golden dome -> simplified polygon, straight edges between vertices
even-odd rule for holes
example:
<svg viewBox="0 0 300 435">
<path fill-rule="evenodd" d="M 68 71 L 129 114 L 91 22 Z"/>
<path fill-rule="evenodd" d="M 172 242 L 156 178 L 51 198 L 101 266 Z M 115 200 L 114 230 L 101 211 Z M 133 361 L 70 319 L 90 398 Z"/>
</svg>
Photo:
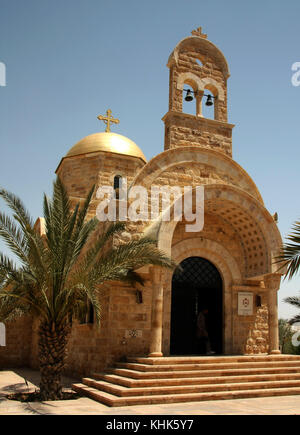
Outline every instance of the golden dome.
<svg viewBox="0 0 300 435">
<path fill-rule="evenodd" d="M 126 137 L 122 135 L 110 132 L 101 132 L 99 133 L 91 134 L 82 139 L 73 146 L 66 155 L 65 158 L 79 155 L 101 151 L 114 153 L 124 155 L 132 156 L 140 159 L 146 162 L 146 158 L 141 150 L 133 141 Z"/>
</svg>

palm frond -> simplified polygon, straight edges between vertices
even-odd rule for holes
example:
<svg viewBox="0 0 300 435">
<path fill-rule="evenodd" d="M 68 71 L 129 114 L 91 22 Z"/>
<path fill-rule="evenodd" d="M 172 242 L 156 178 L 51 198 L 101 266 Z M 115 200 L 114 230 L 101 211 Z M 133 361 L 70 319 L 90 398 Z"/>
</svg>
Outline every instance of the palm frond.
<svg viewBox="0 0 300 435">
<path fill-rule="evenodd" d="M 296 308 L 300 309 L 300 297 L 298 296 L 289 296 L 291 297 L 286 297 L 284 300 L 284 302 L 289 304 Z M 291 319 L 287 322 L 291 325 L 295 323 L 300 322 L 300 315 L 296 315 Z"/>
<path fill-rule="evenodd" d="M 104 226 L 102 230 L 101 234 L 97 235 L 96 241 L 93 241 L 93 244 L 89 248 L 83 260 L 84 267 L 91 269 L 99 259 L 99 254 L 103 254 L 103 252 L 107 243 L 112 240 L 114 236 L 119 235 L 125 228 L 125 223 L 117 221 L 118 222 L 110 223 L 108 227 Z M 98 224 L 99 226 L 99 222 L 97 220 Z M 110 248 L 112 246 L 112 242 L 111 244 Z"/>
<path fill-rule="evenodd" d="M 289 320 L 289 324 L 292 325 L 296 323 L 300 323 L 300 315 L 298 315 L 300 314 L 296 315 L 292 318 Z"/>
<path fill-rule="evenodd" d="M 27 259 L 26 245 L 26 241 L 23 236 L 22 231 L 20 231 L 10 218 L 3 213 L 0 212 L 0 236 L 11 250 L 19 259 L 23 264 L 26 263 Z"/>
<path fill-rule="evenodd" d="M 284 299 L 284 303 L 285 302 L 289 304 L 298 308 L 300 308 L 300 298 L 296 296 L 290 296 L 292 297 L 288 297 Z"/>
<path fill-rule="evenodd" d="M 290 279 L 298 273 L 300 266 L 300 221 L 296 221 L 292 227 L 292 232 L 288 235 L 287 240 L 291 242 L 285 243 L 282 249 L 280 254 L 276 258 L 276 262 L 282 262 L 281 268 L 285 267 L 287 268 L 285 276 Z"/>
<path fill-rule="evenodd" d="M 75 239 L 78 236 L 86 219 L 86 218 L 89 208 L 92 198 L 95 189 L 95 185 L 93 185 L 86 198 L 82 208 L 80 210 L 78 217 L 76 228 Z"/>
<path fill-rule="evenodd" d="M 137 269 L 150 264 L 172 269 L 176 266 L 175 262 L 170 259 L 167 255 L 156 247 L 152 239 L 145 238 L 141 238 L 116 247 L 117 248 L 112 248 L 95 263 L 91 271 L 92 278 L 95 285 L 111 280 L 124 280 L 128 271 Z"/>
<path fill-rule="evenodd" d="M 21 277 L 18 269 L 14 263 L 9 257 L 4 254 L 0 252 L 0 288 L 2 288 L 9 284 L 11 281 L 20 282 Z"/>
<path fill-rule="evenodd" d="M 0 322 L 6 322 L 11 321 L 28 313 L 30 309 L 28 305 L 22 304 L 21 303 L 17 304 L 16 305 L 16 301 L 12 298 L 8 296 L 3 295 L 0 299 Z"/>
<path fill-rule="evenodd" d="M 142 276 L 133 270 L 125 270 L 124 277 L 122 278 L 121 274 L 119 280 L 121 280 L 127 282 L 133 285 L 137 283 L 143 285 L 145 280 L 142 277 Z"/>
<path fill-rule="evenodd" d="M 23 229 L 25 230 L 29 227 L 33 227 L 33 221 L 31 217 L 21 200 L 17 196 L 10 192 L 4 189 L 0 189 L 0 195 L 12 211 L 13 211 L 15 219 L 19 222 Z"/>
</svg>

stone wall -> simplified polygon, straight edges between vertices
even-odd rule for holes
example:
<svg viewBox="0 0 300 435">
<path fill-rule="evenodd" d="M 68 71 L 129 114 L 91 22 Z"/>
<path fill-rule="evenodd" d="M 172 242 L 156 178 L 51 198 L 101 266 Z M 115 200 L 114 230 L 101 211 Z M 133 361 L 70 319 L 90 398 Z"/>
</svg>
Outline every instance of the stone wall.
<svg viewBox="0 0 300 435">
<path fill-rule="evenodd" d="M 101 321 L 99 327 L 96 322 L 80 324 L 74 319 L 68 343 L 65 373 L 69 375 L 85 376 L 95 372 L 99 372 L 112 365 L 117 361 L 124 359 L 126 355 L 146 355 L 149 348 L 151 313 L 151 288 L 145 286 L 142 290 L 142 303 L 137 303 L 136 289 L 121 283 L 108 283 L 106 290 L 102 290 L 100 295 L 101 305 Z M 37 321 L 33 328 L 33 336 L 30 361 L 31 367 L 38 369 L 38 326 Z"/>
<path fill-rule="evenodd" d="M 8 322 L 5 324 L 6 328 L 6 346 L 0 346 L 0 368 L 17 367 L 28 366 L 30 363 L 31 344 L 32 332 L 32 321 L 30 317 L 25 316 L 19 318 L 14 321 Z"/>
<path fill-rule="evenodd" d="M 110 294 L 109 319 L 109 336 L 110 346 L 107 364 L 109 365 L 115 361 L 129 355 L 147 355 L 149 348 L 151 321 L 151 309 L 152 295 L 151 284 L 148 280 L 141 289 L 142 297 L 142 303 L 138 303 L 136 289 L 119 285 L 112 288 Z"/>
<path fill-rule="evenodd" d="M 238 292 L 233 292 L 233 336 L 233 352 L 236 354 L 253 354 L 268 353 L 269 349 L 269 336 L 268 313 L 267 294 L 259 292 L 253 290 L 254 298 L 254 311 L 252 316 L 240 316 L 237 314 L 238 306 Z M 256 307 L 255 300 L 256 295 L 261 296 L 261 307 Z"/>
<path fill-rule="evenodd" d="M 163 119 L 165 123 L 165 150 L 173 148 L 189 146 L 198 146 L 216 150 L 232 157 L 232 131 L 233 125 L 217 121 L 186 114 L 168 112 Z"/>
<path fill-rule="evenodd" d="M 126 177 L 129 185 L 138 171 L 146 164 L 141 160 L 134 157 L 106 152 L 93 153 L 65 158 L 62 161 L 57 171 L 57 173 L 60 177 L 65 185 L 70 196 L 76 198 L 85 198 L 93 185 L 97 188 L 101 186 L 113 186 L 114 175 L 119 175 Z"/>
</svg>

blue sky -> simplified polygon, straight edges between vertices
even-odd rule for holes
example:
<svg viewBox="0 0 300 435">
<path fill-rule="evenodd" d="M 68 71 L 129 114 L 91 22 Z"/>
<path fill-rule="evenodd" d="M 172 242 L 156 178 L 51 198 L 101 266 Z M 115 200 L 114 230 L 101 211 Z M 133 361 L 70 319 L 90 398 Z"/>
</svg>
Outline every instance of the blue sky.
<svg viewBox="0 0 300 435">
<path fill-rule="evenodd" d="M 254 0 L 250 1 L 156 0 L 115 0 L 111 2 L 99 0 L 0 0 L 0 62 L 5 63 L 7 87 L 0 87 L 0 185 L 20 195 L 34 217 L 42 214 L 42 192 L 50 193 L 55 170 L 61 158 L 71 146 L 84 136 L 104 129 L 97 119 L 97 115 L 102 114 L 110 107 L 120 123 L 113 131 L 129 137 L 139 145 L 148 159 L 163 150 L 164 128 L 161 119 L 168 109 L 168 71 L 166 64 L 169 55 L 177 43 L 194 29 L 201 26 L 209 39 L 221 49 L 228 61 L 231 74 L 228 84 L 229 122 L 236 124 L 233 134 L 233 157 L 252 176 L 263 196 L 266 206 L 272 214 L 277 211 L 279 215 L 279 228 L 284 237 L 289 231 L 293 222 L 300 218 L 299 205 L 299 173 L 300 141 L 299 114 L 300 88 L 291 85 L 292 64 L 300 61 L 300 44 L 299 29 L 300 1 Z M 289 317 L 295 311 L 281 302 L 282 298 L 297 293 L 300 288 L 300 279 L 295 279 L 288 283 L 284 283 L 279 293 L 279 315 Z"/>
</svg>

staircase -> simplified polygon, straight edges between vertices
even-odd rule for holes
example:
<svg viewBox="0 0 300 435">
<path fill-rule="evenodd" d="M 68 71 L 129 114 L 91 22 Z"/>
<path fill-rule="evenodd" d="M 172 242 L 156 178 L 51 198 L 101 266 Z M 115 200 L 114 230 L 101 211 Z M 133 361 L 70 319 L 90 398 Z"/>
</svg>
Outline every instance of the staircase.
<svg viewBox="0 0 300 435">
<path fill-rule="evenodd" d="M 72 388 L 81 394 L 109 406 L 119 406 L 172 403 L 242 398 L 293 395 L 300 394 L 300 356 L 288 355 L 252 355 L 254 356 L 175 357 L 149 358 L 145 357 L 127 358 L 127 362 L 116 364 L 116 367 L 109 370 L 105 373 L 95 373 L 92 378 L 84 378 L 80 384 L 73 384 Z"/>
</svg>

